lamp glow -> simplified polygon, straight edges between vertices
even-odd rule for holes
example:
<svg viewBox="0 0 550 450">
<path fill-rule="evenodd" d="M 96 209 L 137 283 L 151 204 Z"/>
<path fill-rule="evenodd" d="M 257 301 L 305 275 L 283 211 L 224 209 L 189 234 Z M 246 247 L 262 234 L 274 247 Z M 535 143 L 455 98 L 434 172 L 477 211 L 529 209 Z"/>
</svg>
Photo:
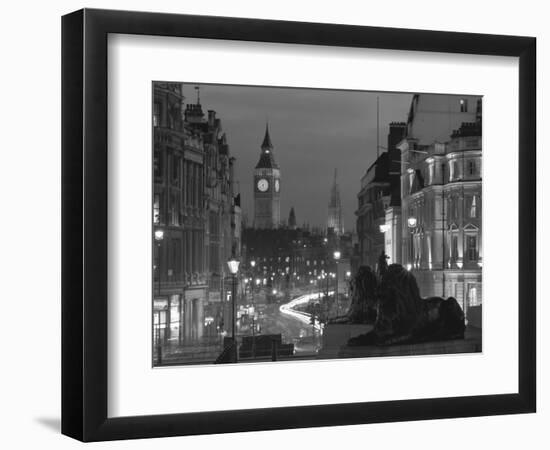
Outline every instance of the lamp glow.
<svg viewBox="0 0 550 450">
<path fill-rule="evenodd" d="M 412 228 L 416 227 L 417 223 L 417 219 L 414 217 L 409 217 L 407 221 L 409 227 Z"/>
<path fill-rule="evenodd" d="M 229 259 L 227 262 L 228 267 L 231 274 L 234 275 L 238 272 L 240 261 L 233 257 L 234 258 Z"/>
<path fill-rule="evenodd" d="M 339 251 L 335 251 L 333 255 L 335 260 L 339 260 L 341 256 L 341 252 Z"/>
<path fill-rule="evenodd" d="M 163 239 L 164 234 L 163 230 L 156 230 L 154 234 L 155 236 L 155 240 L 159 241 Z"/>
</svg>

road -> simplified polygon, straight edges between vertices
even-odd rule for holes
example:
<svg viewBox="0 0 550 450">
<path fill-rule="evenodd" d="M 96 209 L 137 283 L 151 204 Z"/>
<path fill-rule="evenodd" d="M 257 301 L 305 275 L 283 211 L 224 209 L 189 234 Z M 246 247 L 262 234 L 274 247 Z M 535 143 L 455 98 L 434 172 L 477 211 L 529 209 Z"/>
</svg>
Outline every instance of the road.
<svg viewBox="0 0 550 450">
<path fill-rule="evenodd" d="M 318 326 L 315 329 L 310 323 L 309 315 L 293 309 L 295 305 L 309 302 L 309 295 L 304 295 L 295 298 L 290 302 L 282 305 L 274 304 L 267 305 L 264 315 L 261 320 L 262 334 L 281 334 L 284 343 L 294 343 L 296 354 L 316 354 L 321 346 L 321 331 Z"/>
</svg>

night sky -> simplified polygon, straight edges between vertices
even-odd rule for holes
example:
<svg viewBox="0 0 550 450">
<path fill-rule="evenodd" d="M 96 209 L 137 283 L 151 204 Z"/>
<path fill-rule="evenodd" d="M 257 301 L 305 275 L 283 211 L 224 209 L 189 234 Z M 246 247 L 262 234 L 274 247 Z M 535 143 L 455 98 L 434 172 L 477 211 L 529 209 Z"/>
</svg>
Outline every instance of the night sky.
<svg viewBox="0 0 550 450">
<path fill-rule="evenodd" d="M 201 84 L 200 97 L 204 113 L 212 108 L 221 120 L 223 130 L 226 134 L 231 154 L 237 159 L 236 178 L 239 184 L 243 213 L 251 226 L 253 218 L 253 171 L 260 155 L 260 146 L 264 136 L 266 120 L 268 121 L 275 159 L 281 169 L 281 219 L 286 221 L 291 207 L 295 208 L 297 223 L 301 225 L 306 222 L 313 226 L 326 227 L 329 196 L 335 169 L 337 169 L 346 231 L 355 228 L 355 215 L 361 177 L 376 158 L 376 99 L 378 95 L 380 104 L 380 145 L 386 148 L 389 123 L 393 121 L 406 121 L 412 95 L 374 92 L 241 86 Z M 183 91 L 187 103 L 196 103 L 196 84 L 185 84 Z"/>
</svg>

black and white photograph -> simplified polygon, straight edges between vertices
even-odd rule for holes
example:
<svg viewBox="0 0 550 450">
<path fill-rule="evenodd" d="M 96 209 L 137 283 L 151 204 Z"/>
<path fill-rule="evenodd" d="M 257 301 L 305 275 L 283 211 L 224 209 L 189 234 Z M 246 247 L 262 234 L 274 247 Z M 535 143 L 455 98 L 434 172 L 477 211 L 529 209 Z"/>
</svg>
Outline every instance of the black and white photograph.
<svg viewBox="0 0 550 450">
<path fill-rule="evenodd" d="M 237 363 L 473 353 L 482 351 L 483 257 L 482 208 L 482 96 L 441 93 L 415 93 L 207 84 L 198 82 L 158 81 L 152 82 L 152 262 L 151 335 L 153 367 Z"/>
</svg>

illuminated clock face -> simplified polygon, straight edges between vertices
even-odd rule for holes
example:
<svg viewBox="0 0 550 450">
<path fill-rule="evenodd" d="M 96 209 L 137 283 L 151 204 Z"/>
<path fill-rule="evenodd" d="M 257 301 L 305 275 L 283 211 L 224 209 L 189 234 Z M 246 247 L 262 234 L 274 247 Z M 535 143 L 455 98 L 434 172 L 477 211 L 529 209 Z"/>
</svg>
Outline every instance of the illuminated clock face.
<svg viewBox="0 0 550 450">
<path fill-rule="evenodd" d="M 268 190 L 269 185 L 267 180 L 265 179 L 260 179 L 257 184 L 257 187 L 259 191 L 264 192 Z"/>
<path fill-rule="evenodd" d="M 275 181 L 275 191 L 278 192 L 279 192 L 280 187 L 279 182 L 279 181 L 277 178 Z"/>
</svg>

